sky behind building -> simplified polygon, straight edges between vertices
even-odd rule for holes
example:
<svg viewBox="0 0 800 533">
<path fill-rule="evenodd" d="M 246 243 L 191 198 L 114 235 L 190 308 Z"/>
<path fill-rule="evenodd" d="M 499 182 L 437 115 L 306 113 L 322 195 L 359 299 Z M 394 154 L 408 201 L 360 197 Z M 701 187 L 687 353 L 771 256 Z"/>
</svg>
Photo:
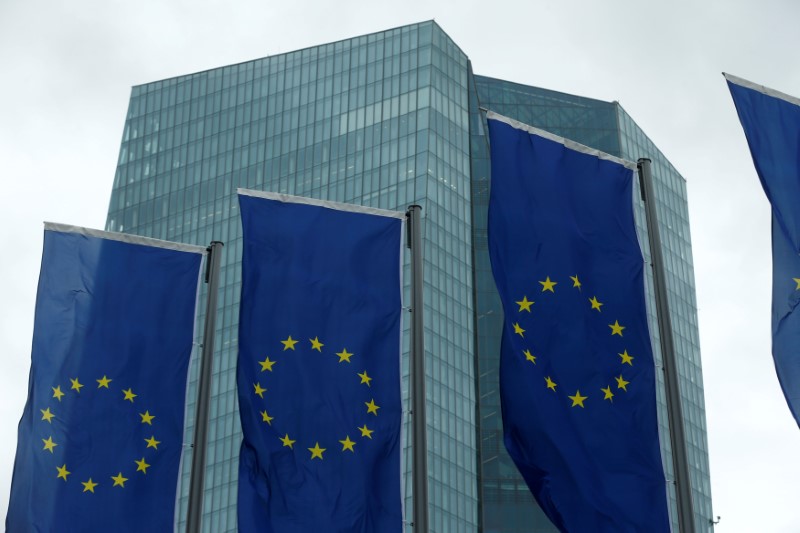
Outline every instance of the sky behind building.
<svg viewBox="0 0 800 533">
<path fill-rule="evenodd" d="M 723 518 L 716 531 L 794 531 L 800 520 L 793 483 L 800 475 L 800 434 L 783 399 L 770 358 L 770 283 L 769 206 L 760 187 L 721 70 L 800 97 L 800 78 L 795 55 L 800 39 L 794 28 L 800 6 L 790 0 L 691 2 L 684 0 L 647 5 L 629 0 L 560 4 L 544 2 L 465 2 L 457 7 L 445 2 L 301 2 L 278 5 L 248 1 L 225 3 L 89 2 L 45 6 L 14 0 L 0 5 L 0 61 L 5 81 L 0 88 L 0 159 L 3 163 L 0 228 L 7 251 L 0 272 L 7 285 L 0 311 L 0 342 L 4 356 L 0 376 L 4 400 L 0 408 L 0 511 L 5 516 L 18 422 L 25 402 L 34 306 L 44 219 L 102 229 L 105 221 L 125 114 L 132 85 L 289 51 L 434 18 L 472 60 L 475 71 L 485 75 L 608 101 L 618 100 L 687 180 L 699 309 L 714 509 Z"/>
</svg>

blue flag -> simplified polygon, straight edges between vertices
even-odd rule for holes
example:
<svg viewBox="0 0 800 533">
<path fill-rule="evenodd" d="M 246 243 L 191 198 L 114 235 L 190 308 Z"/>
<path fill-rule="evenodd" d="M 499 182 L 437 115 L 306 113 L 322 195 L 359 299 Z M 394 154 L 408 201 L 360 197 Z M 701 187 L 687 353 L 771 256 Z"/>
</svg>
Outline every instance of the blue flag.
<svg viewBox="0 0 800 533">
<path fill-rule="evenodd" d="M 505 446 L 544 512 L 561 531 L 633 531 L 666 532 L 670 530 L 665 481 L 659 447 L 654 369 L 644 298 L 643 260 L 635 231 L 632 202 L 633 165 L 489 112 L 488 118 L 492 169 L 488 235 L 492 268 L 505 313 L 501 352 L 500 383 Z"/>
<path fill-rule="evenodd" d="M 244 439 L 240 456 L 238 504 L 238 525 L 241 532 L 400 532 L 402 528 L 400 465 L 401 400 L 400 379 L 401 257 L 403 214 L 250 191 L 239 191 L 243 231 L 242 287 L 237 377 L 240 411 Z"/>
<path fill-rule="evenodd" d="M 800 99 L 792 97 L 726 74 L 728 85 L 744 131 L 759 178 L 772 207 L 773 290 L 772 299 L 772 351 L 778 377 L 789 407 L 796 421 L 800 426 L 800 312 L 797 307 L 800 300 Z"/>
<path fill-rule="evenodd" d="M 168 531 L 173 530 L 177 482 L 182 451 L 187 370 L 192 348 L 197 292 L 203 248 L 48 223 L 45 230 L 43 255 L 36 304 L 28 398 L 21 421 L 6 526 L 8 532 L 37 531 L 108 531 L 123 532 Z"/>
</svg>

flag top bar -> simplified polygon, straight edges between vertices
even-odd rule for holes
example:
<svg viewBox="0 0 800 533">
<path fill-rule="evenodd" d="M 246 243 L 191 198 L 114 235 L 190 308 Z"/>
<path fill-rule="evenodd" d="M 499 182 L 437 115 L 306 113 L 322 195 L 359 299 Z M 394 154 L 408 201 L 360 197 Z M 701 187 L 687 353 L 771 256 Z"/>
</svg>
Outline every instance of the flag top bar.
<svg viewBox="0 0 800 533">
<path fill-rule="evenodd" d="M 755 83 L 724 72 L 723 71 L 723 76 L 731 83 L 759 92 L 766 95 L 780 99 L 792 104 L 800 106 L 800 98 L 795 97 L 767 87 Z"/>
<path fill-rule="evenodd" d="M 160 248 L 193 253 L 206 254 L 207 250 L 205 246 L 201 246 L 174 242 L 157 239 L 135 235 L 116 232 L 111 232 L 76 226 L 44 221 L 45 230 L 66 233 L 74 233 L 99 238 L 134 244 L 146 245 Z"/>
<path fill-rule="evenodd" d="M 251 190 L 240 188 L 237 190 L 238 194 L 248 196 L 272 200 L 289 203 L 303 204 L 322 207 L 342 211 L 375 215 L 406 220 L 406 212 L 388 210 L 377 208 L 317 199 L 264 191 Z"/>
<path fill-rule="evenodd" d="M 637 163 L 623 159 L 576 142 L 549 132 L 523 123 L 489 110 L 487 110 L 486 119 L 493 119 L 507 124 L 512 127 L 547 139 L 563 145 L 572 150 L 594 156 L 602 160 L 607 160 L 621 165 L 636 172 L 637 170 Z"/>
</svg>

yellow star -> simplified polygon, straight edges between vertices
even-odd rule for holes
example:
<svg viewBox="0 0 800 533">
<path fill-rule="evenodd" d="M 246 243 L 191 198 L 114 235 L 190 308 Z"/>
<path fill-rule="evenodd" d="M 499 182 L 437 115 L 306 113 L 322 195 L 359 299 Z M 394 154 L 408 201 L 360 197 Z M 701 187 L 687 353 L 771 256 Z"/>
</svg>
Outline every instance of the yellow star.
<svg viewBox="0 0 800 533">
<path fill-rule="evenodd" d="M 261 387 L 259 383 L 255 383 L 254 386 L 255 394 L 256 394 L 263 399 L 263 394 L 267 389 Z"/>
<path fill-rule="evenodd" d="M 553 293 L 554 293 L 554 287 L 557 283 L 550 280 L 549 276 L 548 276 L 545 281 L 539 281 L 539 283 L 543 285 L 543 287 L 542 292 L 549 291 Z"/>
<path fill-rule="evenodd" d="M 260 413 L 262 417 L 262 421 L 268 423 L 266 424 L 271 425 L 271 421 L 275 418 L 270 416 L 269 416 L 267 411 L 265 410 Z"/>
<path fill-rule="evenodd" d="M 581 288 L 581 284 L 579 280 L 577 275 L 573 276 L 570 276 L 570 278 L 573 282 L 573 287 L 576 288 Z"/>
<path fill-rule="evenodd" d="M 366 384 L 371 387 L 370 382 L 373 378 L 372 378 L 367 375 L 367 371 L 366 370 L 362 373 L 357 373 L 357 374 L 361 379 L 360 384 Z"/>
<path fill-rule="evenodd" d="M 40 409 L 40 410 L 42 414 L 42 419 L 40 420 L 46 420 L 49 424 L 54 416 L 53 412 L 52 414 L 49 407 L 45 409 Z"/>
<path fill-rule="evenodd" d="M 312 346 L 311 347 L 312 350 L 316 350 L 321 353 L 321 348 L 325 345 L 319 341 L 317 336 L 313 339 L 309 339 L 309 342 L 310 340 Z"/>
<path fill-rule="evenodd" d="M 612 330 L 612 336 L 614 335 L 618 335 L 622 337 L 622 331 L 626 328 L 623 326 L 619 325 L 618 321 L 617 322 L 616 320 L 614 324 L 610 324 L 609 326 Z"/>
<path fill-rule="evenodd" d="M 261 371 L 268 371 L 272 372 L 272 368 L 276 362 L 277 361 L 271 361 L 269 357 L 265 357 L 267 358 L 263 361 L 259 362 L 261 366 Z"/>
<path fill-rule="evenodd" d="M 129 388 L 129 389 L 121 391 L 124 393 L 124 400 L 129 400 L 132 404 L 134 401 L 134 399 L 137 395 L 133 393 L 132 389 Z"/>
<path fill-rule="evenodd" d="M 153 448 L 157 450 L 157 446 L 161 443 L 160 441 L 156 440 L 154 436 L 152 436 L 148 439 L 144 439 L 147 444 L 147 448 L 153 447 Z"/>
<path fill-rule="evenodd" d="M 152 421 L 155 417 L 154 415 L 150 415 L 148 410 L 144 412 L 146 413 L 140 413 L 141 421 L 142 424 L 147 424 L 152 426 Z"/>
<path fill-rule="evenodd" d="M 621 358 L 622 359 L 621 364 L 629 364 L 631 367 L 632 365 L 633 356 L 631 356 L 627 353 L 627 349 L 622 353 L 618 354 Z"/>
<path fill-rule="evenodd" d="M 613 403 L 613 398 L 614 394 L 611 391 L 610 386 L 609 386 L 605 388 L 601 388 L 601 390 L 604 394 L 604 400 L 608 399 L 609 400 Z"/>
<path fill-rule="evenodd" d="M 357 428 L 360 430 L 362 438 L 363 437 L 367 437 L 371 439 L 373 439 L 372 438 L 371 434 L 375 431 L 367 428 L 366 424 L 362 427 Z"/>
<path fill-rule="evenodd" d="M 78 378 L 74 378 L 76 379 L 70 379 L 71 383 L 71 390 L 75 390 L 79 393 L 80 393 L 80 389 L 85 385 L 80 384 Z"/>
<path fill-rule="evenodd" d="M 61 391 L 60 386 L 54 387 L 52 388 L 53 392 L 53 398 L 54 396 L 59 402 L 64 395 L 65 394 Z"/>
<path fill-rule="evenodd" d="M 593 297 L 589 299 L 589 300 L 591 304 L 591 308 L 596 310 L 601 313 L 601 305 L 605 305 L 599 301 L 598 301 L 596 297 Z"/>
<path fill-rule="evenodd" d="M 318 442 L 316 442 L 315 447 L 307 449 L 311 452 L 311 461 L 315 458 L 320 458 L 318 459 L 323 460 L 323 452 L 327 450 L 326 449 L 320 447 Z"/>
<path fill-rule="evenodd" d="M 295 344 L 299 341 L 292 339 L 291 335 L 285 340 L 280 341 L 284 346 L 284 351 L 289 350 L 287 349 L 295 350 Z"/>
<path fill-rule="evenodd" d="M 112 380 L 106 377 L 108 376 L 104 375 L 101 379 L 97 379 L 98 384 L 98 388 L 109 388 L 109 384 Z"/>
<path fill-rule="evenodd" d="M 579 406 L 583 408 L 585 408 L 584 407 L 583 403 L 586 398 L 587 400 L 587 396 L 581 396 L 579 390 L 578 390 L 574 396 L 569 396 L 567 397 L 573 401 L 572 406 L 572 407 Z"/>
<path fill-rule="evenodd" d="M 557 385 L 549 376 L 545 378 L 547 387 L 555 392 Z"/>
<path fill-rule="evenodd" d="M 345 440 L 341 440 L 339 441 L 343 446 L 342 451 L 350 450 L 350 451 L 354 453 L 354 449 L 355 441 L 351 441 L 347 435 Z"/>
<path fill-rule="evenodd" d="M 289 438 L 288 434 L 286 434 L 285 437 L 279 439 L 282 441 L 284 447 L 288 447 L 293 450 L 293 445 L 296 441 Z"/>
<path fill-rule="evenodd" d="M 627 388 L 626 387 L 630 382 L 624 380 L 624 378 L 620 375 L 621 376 L 614 378 L 616 379 L 618 388 L 623 390 L 627 392 Z"/>
<path fill-rule="evenodd" d="M 94 488 L 99 485 L 98 484 L 98 483 L 93 482 L 91 478 L 86 482 L 80 482 L 83 484 L 84 488 L 83 492 L 90 492 L 94 493 Z"/>
<path fill-rule="evenodd" d="M 524 337 L 524 333 L 525 331 L 518 323 L 514 323 L 513 325 L 514 329 L 514 332 L 522 337 Z"/>
<path fill-rule="evenodd" d="M 792 279 L 796 282 L 797 286 L 796 285 L 796 290 L 800 290 L 800 278 L 794 278 Z"/>
<path fill-rule="evenodd" d="M 42 440 L 44 444 L 43 451 L 47 450 L 51 452 L 51 454 L 54 453 L 54 447 L 58 445 L 52 440 L 52 436 L 51 436 L 47 438 L 49 439 L 42 439 Z"/>
<path fill-rule="evenodd" d="M 339 363 L 346 361 L 349 363 L 351 362 L 350 359 L 354 354 L 352 353 L 348 353 L 346 349 L 347 348 L 343 348 L 342 352 L 336 353 L 337 356 L 339 356 Z"/>
<path fill-rule="evenodd" d="M 57 477 L 58 478 L 62 478 L 66 483 L 67 479 L 67 476 L 71 474 L 67 469 L 65 464 L 60 467 L 56 467 L 58 472 Z"/>
<path fill-rule="evenodd" d="M 137 465 L 137 472 L 141 471 L 142 473 L 146 475 L 146 471 L 151 465 L 147 464 L 144 457 L 143 456 L 141 460 L 134 460 Z"/>
<path fill-rule="evenodd" d="M 371 399 L 370 402 L 365 402 L 366 407 L 367 405 L 367 410 L 368 414 L 371 413 L 377 416 L 377 411 L 380 407 L 374 403 L 374 399 Z"/>
<path fill-rule="evenodd" d="M 533 354 L 529 351 L 531 350 L 525 350 L 523 353 L 528 361 L 533 362 L 531 363 L 536 364 L 536 356 L 532 355 Z"/>
<path fill-rule="evenodd" d="M 114 482 L 113 487 L 119 486 L 123 488 L 124 488 L 124 483 L 129 479 L 124 477 L 123 476 L 120 471 L 116 476 L 111 476 L 111 478 Z"/>
<path fill-rule="evenodd" d="M 526 311 L 531 312 L 531 305 L 535 303 L 534 301 L 529 301 L 525 295 L 521 301 L 514 302 L 519 305 L 519 312 Z"/>
</svg>

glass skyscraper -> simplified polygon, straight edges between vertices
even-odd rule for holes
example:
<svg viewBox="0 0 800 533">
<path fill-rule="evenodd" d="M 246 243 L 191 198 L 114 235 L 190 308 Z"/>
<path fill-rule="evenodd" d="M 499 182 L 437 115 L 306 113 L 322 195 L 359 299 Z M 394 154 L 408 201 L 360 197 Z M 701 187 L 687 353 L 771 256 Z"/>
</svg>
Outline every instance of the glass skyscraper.
<svg viewBox="0 0 800 533">
<path fill-rule="evenodd" d="M 195 244 L 224 240 L 211 403 L 203 530 L 213 533 L 236 530 L 236 497 L 240 433 L 235 386 L 241 250 L 241 235 L 236 188 L 241 187 L 398 210 L 415 203 L 423 206 L 424 280 L 430 522 L 433 533 L 553 531 L 503 449 L 497 374 L 502 314 L 491 276 L 486 239 L 486 216 L 490 178 L 487 138 L 480 108 L 490 109 L 623 158 L 651 157 L 667 265 L 672 319 L 678 353 L 698 529 L 706 532 L 712 515 L 701 366 L 685 181 L 617 103 L 608 103 L 474 75 L 468 58 L 434 21 L 422 23 L 133 87 L 106 224 L 106 229 Z M 185 522 L 191 450 L 187 445 L 181 482 L 179 522 Z M 197 369 L 190 376 L 187 440 L 192 436 Z M 672 478 L 666 421 L 662 415 L 661 428 L 667 478 Z M 408 328 L 404 334 L 403 395 L 408 395 Z M 640 200 L 635 200 L 641 237 L 647 243 Z M 406 509 L 411 510 L 411 475 L 405 479 Z M 657 330 L 651 316 L 654 350 L 659 358 Z M 410 473 L 411 455 L 407 445 L 403 462 Z M 661 415 L 665 412 L 662 379 L 659 399 Z"/>
</svg>

